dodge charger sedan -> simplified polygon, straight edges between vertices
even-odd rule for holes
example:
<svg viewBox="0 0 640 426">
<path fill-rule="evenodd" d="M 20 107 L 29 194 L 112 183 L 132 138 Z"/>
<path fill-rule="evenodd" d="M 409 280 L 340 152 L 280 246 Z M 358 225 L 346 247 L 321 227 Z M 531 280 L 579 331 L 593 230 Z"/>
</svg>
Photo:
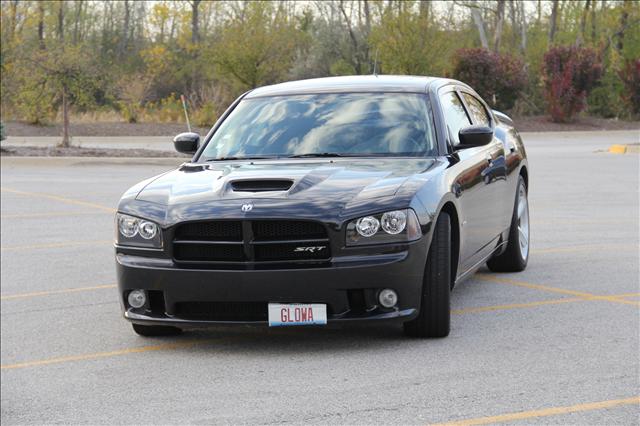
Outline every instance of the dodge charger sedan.
<svg viewBox="0 0 640 426">
<path fill-rule="evenodd" d="M 296 81 L 254 89 L 237 98 L 204 138 L 194 133 L 183 133 L 173 139 L 176 150 L 194 156 L 179 168 L 141 182 L 127 191 L 118 205 L 115 246 L 119 295 L 125 319 L 131 322 L 136 333 L 145 336 L 173 334 L 185 328 L 229 324 L 259 324 L 271 326 L 320 326 L 330 323 L 400 321 L 407 336 L 444 337 L 450 332 L 450 290 L 486 263 L 491 271 L 521 271 L 526 267 L 529 253 L 528 166 L 523 142 L 509 117 L 491 109 L 473 89 L 460 81 L 440 78 L 398 76 L 353 76 Z"/>
</svg>

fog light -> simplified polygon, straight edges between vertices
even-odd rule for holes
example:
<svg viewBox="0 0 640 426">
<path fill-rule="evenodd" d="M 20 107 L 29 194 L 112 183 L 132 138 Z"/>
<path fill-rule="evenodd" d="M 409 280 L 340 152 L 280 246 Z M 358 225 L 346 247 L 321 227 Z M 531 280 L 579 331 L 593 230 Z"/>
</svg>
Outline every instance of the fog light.
<svg viewBox="0 0 640 426">
<path fill-rule="evenodd" d="M 390 289 L 384 289 L 380 291 L 378 297 L 381 305 L 386 308 L 390 308 L 394 307 L 397 303 L 398 299 L 397 295 L 395 291 Z"/>
<path fill-rule="evenodd" d="M 146 296 L 144 290 L 134 290 L 129 293 L 128 298 L 128 302 L 131 307 L 136 308 L 140 308 L 145 305 L 146 301 Z"/>
</svg>

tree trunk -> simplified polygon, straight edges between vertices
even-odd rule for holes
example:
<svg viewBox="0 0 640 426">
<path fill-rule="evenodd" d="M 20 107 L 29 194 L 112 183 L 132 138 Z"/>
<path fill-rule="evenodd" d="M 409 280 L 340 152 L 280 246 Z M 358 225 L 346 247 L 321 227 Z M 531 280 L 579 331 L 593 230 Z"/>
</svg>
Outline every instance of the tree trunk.
<svg viewBox="0 0 640 426">
<path fill-rule="evenodd" d="M 58 39 L 62 42 L 64 42 L 64 8 L 65 4 L 62 0 L 59 4 L 58 15 L 57 19 L 58 23 L 57 30 Z"/>
<path fill-rule="evenodd" d="M 13 0 L 9 3 L 10 7 L 10 15 L 9 36 L 9 40 L 12 41 L 14 39 L 17 26 L 17 14 L 18 0 Z"/>
<path fill-rule="evenodd" d="M 355 70 L 357 75 L 360 75 L 362 72 L 362 66 L 360 58 L 359 45 L 351 24 L 351 19 L 346 13 L 346 11 L 344 7 L 343 0 L 341 0 L 339 4 L 339 9 L 342 14 L 345 21 L 353 48 L 354 52 L 355 62 Z"/>
<path fill-rule="evenodd" d="M 502 34 L 503 24 L 504 20 L 505 2 L 507 0 L 498 0 L 498 6 L 496 14 L 496 22 L 494 38 L 494 44 L 493 48 L 496 53 L 500 52 L 499 51 Z"/>
<path fill-rule="evenodd" d="M 593 0 L 591 8 L 591 39 L 593 44 L 595 45 L 597 36 L 596 23 L 597 25 L 596 18 L 596 7 L 597 5 L 596 0 Z"/>
<path fill-rule="evenodd" d="M 554 43 L 557 27 L 558 11 L 559 0 L 553 0 L 552 11 L 550 18 L 549 42 L 549 45 L 555 44 Z"/>
<path fill-rule="evenodd" d="M 518 10 L 516 10 L 515 0 L 509 0 L 509 14 L 511 22 L 511 29 L 513 40 L 513 47 L 518 46 L 518 39 L 520 35 L 519 25 L 518 20 Z"/>
<path fill-rule="evenodd" d="M 474 22 L 478 30 L 479 35 L 481 44 L 484 49 L 488 49 L 489 47 L 487 38 L 485 30 L 484 22 L 481 15 L 479 10 L 475 7 L 470 9 L 471 11 Z"/>
<path fill-rule="evenodd" d="M 526 34 L 527 26 L 524 2 L 520 1 L 518 4 L 520 12 L 520 22 L 521 38 L 521 42 L 520 47 L 523 54 L 524 55 L 526 51 L 527 43 L 527 32 Z"/>
<path fill-rule="evenodd" d="M 118 49 L 118 52 L 120 57 L 124 56 L 124 54 L 128 46 L 129 33 L 130 19 L 130 11 L 129 0 L 124 0 L 124 4 L 125 12 L 124 18 L 123 29 Z"/>
<path fill-rule="evenodd" d="M 420 18 L 425 21 L 428 22 L 430 13 L 431 3 L 430 1 L 422 0 L 420 0 L 419 9 Z"/>
<path fill-rule="evenodd" d="M 369 1 L 365 0 L 363 2 L 364 18 L 365 22 L 364 25 L 364 29 L 363 38 L 368 41 L 371 30 L 371 15 Z M 363 61 L 371 70 L 370 44 L 365 42 L 364 51 L 364 57 Z"/>
<path fill-rule="evenodd" d="M 370 34 L 371 28 L 371 16 L 369 2 L 368 0 L 364 0 L 364 4 L 365 26 L 367 34 L 367 35 Z"/>
<path fill-rule="evenodd" d="M 41 50 L 45 50 L 46 46 L 45 47 L 44 34 L 44 16 L 45 12 L 44 7 L 44 3 L 39 1 L 38 6 L 38 33 L 39 47 Z"/>
<path fill-rule="evenodd" d="M 69 110 L 67 89 L 66 86 L 63 86 L 62 93 L 63 120 L 63 137 L 61 143 L 58 145 L 61 147 L 70 147 L 69 124 Z"/>
<path fill-rule="evenodd" d="M 192 23 L 191 21 L 192 29 L 192 42 L 194 45 L 199 43 L 200 38 L 199 33 L 199 21 L 198 10 L 201 0 L 192 0 L 191 4 L 192 8 Z"/>
<path fill-rule="evenodd" d="M 176 19 L 177 18 L 173 17 L 171 19 L 171 24 L 169 38 L 169 42 L 173 41 L 174 37 L 176 23 Z"/>
<path fill-rule="evenodd" d="M 625 0 L 620 18 L 620 29 L 617 33 L 615 48 L 620 52 L 623 50 L 624 44 L 624 40 L 625 30 L 628 22 L 630 5 L 630 0 Z"/>
<path fill-rule="evenodd" d="M 78 43 L 79 39 L 79 28 L 82 11 L 83 5 L 83 1 L 81 0 L 77 0 L 75 4 L 76 7 L 74 20 L 73 39 L 73 43 L 74 45 Z"/>
<path fill-rule="evenodd" d="M 582 13 L 580 21 L 580 29 L 577 36 L 575 45 L 576 44 L 578 46 L 582 45 L 585 39 L 586 26 L 586 22 L 590 6 L 590 0 L 586 0 L 585 6 Z"/>
</svg>

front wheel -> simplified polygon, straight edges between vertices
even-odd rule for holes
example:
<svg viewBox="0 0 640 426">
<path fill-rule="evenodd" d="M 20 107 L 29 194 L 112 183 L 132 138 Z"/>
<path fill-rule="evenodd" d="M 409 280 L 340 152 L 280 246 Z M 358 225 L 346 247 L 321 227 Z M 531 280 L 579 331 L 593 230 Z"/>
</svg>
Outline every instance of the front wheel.
<svg viewBox="0 0 640 426">
<path fill-rule="evenodd" d="M 450 315 L 451 263 L 451 221 L 448 213 L 442 212 L 437 220 L 432 241 L 427 259 L 423 283 L 420 311 L 419 316 L 414 320 L 404 323 L 404 330 L 406 335 L 416 337 L 447 337 L 450 331 Z"/>
<path fill-rule="evenodd" d="M 141 336 L 148 337 L 168 336 L 181 334 L 182 330 L 180 328 L 169 326 L 150 326 L 138 324 L 133 323 L 132 325 L 134 332 Z"/>
<path fill-rule="evenodd" d="M 516 195 L 515 204 L 512 216 L 508 240 L 507 247 L 503 253 L 490 259 L 487 263 L 488 268 L 492 271 L 497 272 L 519 272 L 524 270 L 527 266 L 529 254 L 529 240 L 530 234 L 527 189 L 524 179 L 520 175 Z"/>
</svg>

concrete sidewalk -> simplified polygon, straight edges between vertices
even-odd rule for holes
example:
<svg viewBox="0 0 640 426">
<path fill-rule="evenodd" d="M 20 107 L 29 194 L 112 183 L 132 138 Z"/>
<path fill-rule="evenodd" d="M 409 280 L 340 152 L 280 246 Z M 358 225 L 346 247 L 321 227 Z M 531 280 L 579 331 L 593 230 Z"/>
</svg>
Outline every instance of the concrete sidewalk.
<svg viewBox="0 0 640 426">
<path fill-rule="evenodd" d="M 578 143 L 587 146 L 594 146 L 598 149 L 607 149 L 612 144 L 631 144 L 640 142 L 640 130 L 601 131 L 548 132 L 524 132 L 520 134 L 526 143 L 546 143 L 550 142 L 558 148 L 567 143 Z M 125 149 L 144 149 L 162 151 L 170 151 L 174 149 L 172 141 L 173 136 L 128 136 L 124 137 L 92 136 L 78 136 L 72 138 L 72 145 L 81 147 L 92 148 Z M 61 137 L 9 137 L 1 143 L 5 146 L 22 146 L 53 147 L 60 141 Z"/>
</svg>

